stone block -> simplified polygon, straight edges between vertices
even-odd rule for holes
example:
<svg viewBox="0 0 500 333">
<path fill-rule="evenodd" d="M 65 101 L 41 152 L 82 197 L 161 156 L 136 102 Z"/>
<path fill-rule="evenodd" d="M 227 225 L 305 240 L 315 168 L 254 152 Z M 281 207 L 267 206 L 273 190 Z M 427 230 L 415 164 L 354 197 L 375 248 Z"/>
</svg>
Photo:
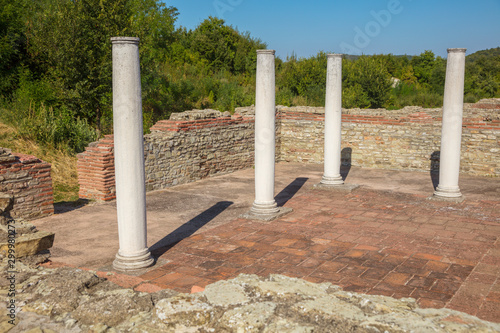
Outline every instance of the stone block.
<svg viewBox="0 0 500 333">
<path fill-rule="evenodd" d="M 20 236 L 15 238 L 15 254 L 17 258 L 24 257 L 36 254 L 44 250 L 51 248 L 53 244 L 55 234 L 51 232 L 41 231 L 36 233 L 28 234 L 24 234 Z M 8 254 L 9 246 L 8 242 L 0 243 L 0 255 L 4 256 Z"/>
<path fill-rule="evenodd" d="M 2 214 L 9 211 L 12 207 L 13 197 L 10 195 L 6 193 L 0 192 L 0 214 Z"/>
</svg>

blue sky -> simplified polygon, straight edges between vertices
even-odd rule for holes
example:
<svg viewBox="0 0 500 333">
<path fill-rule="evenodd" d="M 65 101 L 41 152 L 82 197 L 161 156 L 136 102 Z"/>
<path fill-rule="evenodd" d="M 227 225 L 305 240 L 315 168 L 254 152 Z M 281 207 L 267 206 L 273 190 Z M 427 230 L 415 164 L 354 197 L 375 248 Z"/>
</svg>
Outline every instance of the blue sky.
<svg viewBox="0 0 500 333">
<path fill-rule="evenodd" d="M 331 0 L 311 0 L 307 1 L 275 0 L 163 0 L 167 5 L 176 7 L 179 12 L 177 25 L 192 29 L 209 16 L 221 17 L 229 24 L 241 31 L 249 31 L 252 37 L 261 39 L 283 59 L 294 53 L 301 58 L 316 55 L 319 51 L 354 54 L 377 54 L 384 53 L 416 55 L 430 49 L 437 55 L 446 57 L 447 48 L 467 48 L 467 55 L 481 50 L 500 46 L 500 0 Z"/>
</svg>

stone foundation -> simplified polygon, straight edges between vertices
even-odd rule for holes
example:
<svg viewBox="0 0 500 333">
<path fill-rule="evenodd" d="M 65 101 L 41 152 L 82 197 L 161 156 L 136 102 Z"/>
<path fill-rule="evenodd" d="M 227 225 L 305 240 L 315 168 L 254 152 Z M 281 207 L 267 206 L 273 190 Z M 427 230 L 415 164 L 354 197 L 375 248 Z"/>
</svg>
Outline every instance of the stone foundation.
<svg viewBox="0 0 500 333">
<path fill-rule="evenodd" d="M 151 129 L 152 133 L 144 136 L 146 180 L 147 191 L 160 189 L 254 166 L 254 107 L 236 108 L 234 115 L 213 110 L 195 110 L 172 114 L 171 119 L 159 121 Z M 420 107 L 406 107 L 400 110 L 372 109 L 344 109 L 342 117 L 342 165 L 401 170 L 438 171 L 442 109 L 428 109 Z M 474 104 L 464 104 L 464 113 L 460 172 L 465 174 L 500 177 L 500 99 L 486 99 Z M 324 107 L 288 107 L 278 106 L 276 121 L 276 161 L 284 161 L 310 163 L 323 163 L 324 133 Z M 78 155 L 78 168 L 80 188 L 80 197 L 107 201 L 115 198 L 112 136 L 107 136 L 99 141 L 91 144 L 84 153 Z"/>
<path fill-rule="evenodd" d="M 13 206 L 10 215 L 14 218 L 34 219 L 49 215 L 54 212 L 52 182 L 50 171 L 51 171 L 51 165 L 39 159 L 34 156 L 16 153 L 12 153 L 11 150 L 0 147 L 0 192 L 6 193 L 13 196 Z"/>
</svg>

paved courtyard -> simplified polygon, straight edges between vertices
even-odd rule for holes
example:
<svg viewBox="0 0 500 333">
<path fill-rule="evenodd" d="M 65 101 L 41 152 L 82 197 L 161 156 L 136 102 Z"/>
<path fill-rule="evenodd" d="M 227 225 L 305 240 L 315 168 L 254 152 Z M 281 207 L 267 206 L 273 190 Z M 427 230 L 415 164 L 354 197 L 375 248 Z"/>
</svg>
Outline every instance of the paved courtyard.
<svg viewBox="0 0 500 333">
<path fill-rule="evenodd" d="M 330 282 L 352 291 L 389 296 L 416 298 L 422 307 L 446 307 L 466 312 L 487 320 L 500 322 L 500 178 L 460 176 L 460 188 L 466 199 L 462 204 L 428 200 L 436 183 L 436 176 L 429 173 L 353 168 L 342 170 L 347 183 L 360 184 L 360 188 L 351 193 L 315 190 L 311 187 L 321 179 L 322 165 L 279 163 L 276 169 L 276 199 L 279 204 L 293 209 L 292 213 L 270 222 L 242 219 L 237 216 L 249 209 L 253 200 L 253 169 L 244 170 L 148 194 L 148 243 L 157 261 L 154 267 L 132 274 L 112 272 L 111 263 L 118 248 L 115 203 L 91 205 L 65 212 L 64 206 L 56 207 L 60 213 L 34 222 L 41 230 L 55 231 L 56 235 L 50 266 L 68 265 L 92 269 L 123 286 L 145 291 L 154 291 L 165 288 L 189 292 L 221 279 L 228 279 L 243 273 L 265 276 L 273 272 L 316 282 Z"/>
</svg>

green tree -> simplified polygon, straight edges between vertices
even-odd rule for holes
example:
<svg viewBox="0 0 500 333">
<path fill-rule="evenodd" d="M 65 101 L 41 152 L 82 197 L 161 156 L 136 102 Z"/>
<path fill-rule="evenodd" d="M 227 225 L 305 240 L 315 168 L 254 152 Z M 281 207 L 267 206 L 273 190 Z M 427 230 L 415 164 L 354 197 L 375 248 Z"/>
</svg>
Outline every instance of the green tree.
<svg viewBox="0 0 500 333">
<path fill-rule="evenodd" d="M 17 88 L 18 78 L 18 74 L 26 54 L 26 47 L 25 28 L 24 21 L 27 8 L 25 1 L 22 0 L 14 2 L 10 0 L 0 0 L 0 95 L 9 98 L 12 96 L 12 92 Z"/>
<path fill-rule="evenodd" d="M 345 81 L 345 87 L 352 87 L 359 85 L 364 93 L 369 103 L 369 107 L 377 108 L 385 105 L 389 101 L 392 82 L 391 81 L 391 77 L 386 68 L 382 59 L 365 56 L 361 56 L 359 59 L 353 62 L 348 61 L 344 62 L 344 67 L 346 72 Z M 359 92 L 359 87 L 355 89 Z"/>
<path fill-rule="evenodd" d="M 31 42 L 29 48 L 30 56 L 44 62 L 46 70 L 45 79 L 59 83 L 63 88 L 60 98 L 63 104 L 98 128 L 107 133 L 111 130 L 111 79 L 112 69 L 110 36 L 137 36 L 141 38 L 141 68 L 146 106 L 158 97 L 158 89 L 163 80 L 156 74 L 161 71 L 159 67 L 166 61 L 167 46 L 174 29 L 173 24 L 175 20 L 176 10 L 152 0 L 47 0 L 46 7 L 33 15 L 33 25 L 28 34 Z"/>
<path fill-rule="evenodd" d="M 416 77 L 421 84 L 428 85 L 430 81 L 433 69 L 435 65 L 435 54 L 431 51 L 427 50 L 418 56 L 413 57 L 411 61 L 414 71 Z"/>
<path fill-rule="evenodd" d="M 191 48 L 200 54 L 203 58 L 207 59 L 209 65 L 212 70 L 233 70 L 234 66 L 234 61 L 236 53 L 238 40 L 238 36 L 235 30 L 225 24 L 224 20 L 210 16 L 210 17 L 202 22 L 192 33 L 192 39 Z"/>
</svg>

